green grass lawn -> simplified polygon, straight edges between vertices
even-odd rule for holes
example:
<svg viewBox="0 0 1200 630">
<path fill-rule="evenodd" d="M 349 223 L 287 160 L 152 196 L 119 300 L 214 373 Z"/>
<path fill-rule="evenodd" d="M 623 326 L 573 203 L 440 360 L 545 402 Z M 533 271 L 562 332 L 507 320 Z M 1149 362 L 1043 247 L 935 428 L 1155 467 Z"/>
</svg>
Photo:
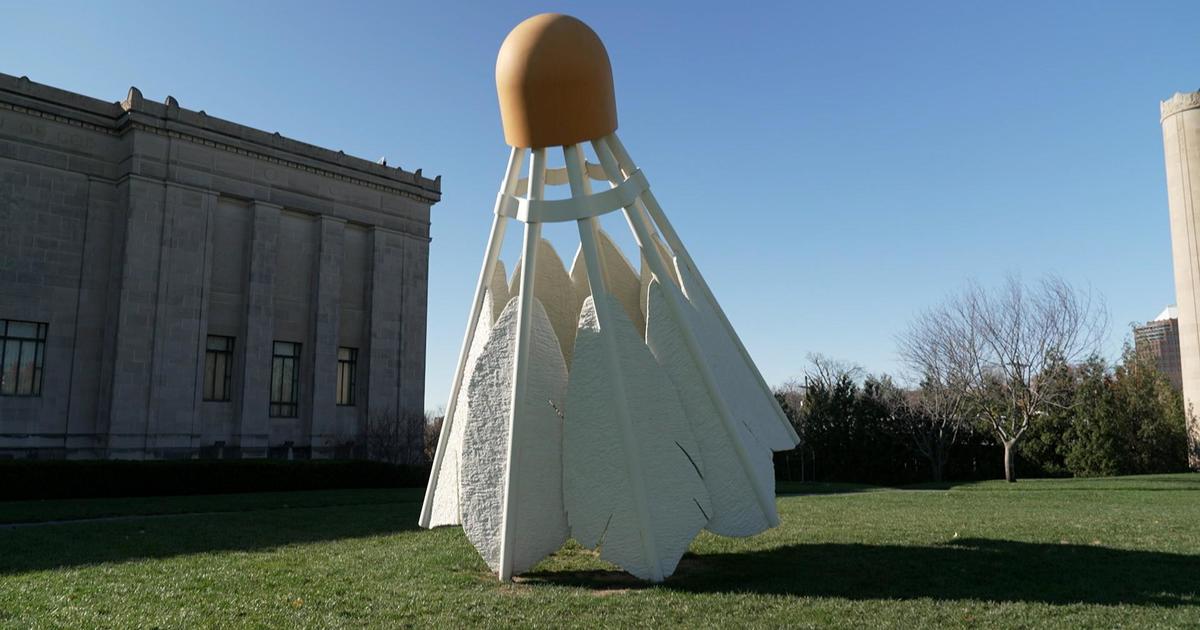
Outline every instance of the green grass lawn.
<svg viewBox="0 0 1200 630">
<path fill-rule="evenodd" d="M 464 626 L 687 626 L 998 627 L 1200 627 L 1200 474 L 1083 480 L 1025 480 L 1013 485 L 997 482 L 902 490 L 831 484 L 780 484 L 781 527 L 748 540 L 702 534 L 673 577 L 658 586 L 639 583 L 576 546 L 565 548 L 514 584 L 497 583 L 457 527 L 426 531 L 415 528 L 421 493 L 415 490 L 372 490 L 218 496 L 0 503 L 0 524 L 0 539 L 0 627 L 229 627 L 433 626 L 448 630 Z"/>
</svg>

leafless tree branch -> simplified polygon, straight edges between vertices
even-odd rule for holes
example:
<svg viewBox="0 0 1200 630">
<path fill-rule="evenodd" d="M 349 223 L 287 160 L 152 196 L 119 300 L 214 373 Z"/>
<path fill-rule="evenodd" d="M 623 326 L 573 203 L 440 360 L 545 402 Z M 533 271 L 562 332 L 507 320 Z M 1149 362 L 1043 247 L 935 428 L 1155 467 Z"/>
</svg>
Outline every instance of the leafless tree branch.
<svg viewBox="0 0 1200 630">
<path fill-rule="evenodd" d="M 991 428 L 1006 448 L 1006 478 L 1016 480 L 1012 465 L 1012 448 L 1041 413 L 1063 404 L 1055 379 L 1043 378 L 1056 364 L 1076 364 L 1096 352 L 1107 328 L 1107 310 L 1102 300 L 1090 291 L 1081 291 L 1054 275 L 1028 286 L 1015 276 L 1009 276 L 997 290 L 990 292 L 972 281 L 964 290 L 917 317 L 899 340 L 901 358 L 918 384 L 919 397 L 914 402 L 931 421 L 930 431 L 941 431 L 942 439 L 948 439 L 968 414 Z"/>
</svg>

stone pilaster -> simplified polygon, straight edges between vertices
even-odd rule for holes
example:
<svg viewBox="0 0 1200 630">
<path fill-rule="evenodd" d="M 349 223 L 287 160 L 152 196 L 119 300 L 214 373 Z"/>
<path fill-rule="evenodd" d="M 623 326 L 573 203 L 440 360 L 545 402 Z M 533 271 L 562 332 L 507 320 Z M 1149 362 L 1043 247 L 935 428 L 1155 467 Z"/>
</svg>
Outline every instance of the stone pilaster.
<svg viewBox="0 0 1200 630">
<path fill-rule="evenodd" d="M 402 300 L 401 278 L 403 271 L 403 235 L 383 228 L 371 228 L 370 235 L 371 253 L 369 303 L 369 338 L 366 364 L 368 384 L 367 412 L 369 421 L 381 415 L 396 415 L 400 409 L 399 391 L 400 347 Z"/>
<path fill-rule="evenodd" d="M 403 268 L 401 277 L 402 297 L 400 320 L 400 333 L 399 406 L 407 423 L 406 427 L 411 445 L 419 445 L 424 436 L 424 398 L 427 312 L 428 262 L 429 239 L 405 234 L 403 246 Z M 413 451 L 410 455 L 415 460 L 419 452 Z"/>
<path fill-rule="evenodd" d="M 265 457 L 267 452 L 274 307 L 273 292 L 278 243 L 281 206 L 256 201 L 251 208 L 248 265 L 246 289 L 246 311 L 239 343 L 242 350 L 240 358 L 244 366 L 238 423 L 237 440 L 243 457 Z"/>
<path fill-rule="evenodd" d="M 198 321 L 198 333 L 194 341 L 197 360 L 193 366 L 193 379 L 194 385 L 192 395 L 193 420 L 191 434 L 191 447 L 196 448 L 210 445 L 200 441 L 202 430 L 198 425 L 201 421 L 201 407 L 203 403 L 205 371 L 205 357 L 207 345 L 207 336 L 210 330 L 209 313 L 211 299 L 214 246 L 214 224 L 219 195 L 211 191 L 203 191 L 203 200 L 199 219 L 204 222 L 204 236 L 202 244 L 201 295 L 197 313 Z M 232 400 L 240 400 L 240 391 L 231 394 Z"/>
<path fill-rule="evenodd" d="M 311 318 L 308 360 L 312 362 L 310 371 L 313 376 L 311 395 L 310 442 L 314 458 L 330 452 L 337 443 L 336 380 L 342 262 L 344 254 L 344 220 L 322 215 L 317 224 L 317 253 L 315 260 L 313 277 L 315 281 L 311 301 Z"/>
<path fill-rule="evenodd" d="M 110 269 L 108 256 L 117 239 L 114 230 L 119 217 L 123 217 L 115 184 L 111 181 L 89 178 L 87 221 L 81 261 L 77 316 L 74 333 L 75 355 L 72 370 L 69 416 L 64 444 L 66 453 L 83 458 L 98 458 L 103 456 L 103 446 L 107 431 L 100 423 L 100 418 L 106 414 L 97 413 L 102 397 L 101 379 L 98 375 L 103 374 L 105 329 L 108 321 L 108 300 Z"/>
<path fill-rule="evenodd" d="M 147 455 L 156 458 L 190 455 L 196 410 L 197 364 L 204 362 L 200 344 L 203 333 L 200 316 L 204 306 L 207 271 L 208 214 L 215 196 L 210 192 L 168 183 L 165 192 L 164 223 L 161 242 L 158 289 L 154 329 L 155 339 L 148 422 Z"/>
<path fill-rule="evenodd" d="M 158 303 L 160 260 L 164 213 L 163 209 L 164 187 L 162 183 L 131 175 L 124 182 L 128 195 L 128 210 L 123 228 L 125 234 L 123 252 L 120 258 L 120 285 L 116 317 L 108 433 L 108 453 L 113 458 L 145 458 L 154 352 L 154 328 Z"/>
</svg>

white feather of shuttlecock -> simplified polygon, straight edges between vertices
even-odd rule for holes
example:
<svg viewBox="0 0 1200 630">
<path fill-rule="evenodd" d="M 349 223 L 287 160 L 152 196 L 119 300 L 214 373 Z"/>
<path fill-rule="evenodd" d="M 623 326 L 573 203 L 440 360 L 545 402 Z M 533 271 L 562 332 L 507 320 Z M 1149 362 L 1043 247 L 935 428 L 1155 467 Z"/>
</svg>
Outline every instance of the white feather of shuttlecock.
<svg viewBox="0 0 1200 630">
<path fill-rule="evenodd" d="M 639 278 L 639 291 L 638 295 L 640 307 L 644 320 L 648 320 L 648 293 L 649 287 L 654 278 L 654 274 L 649 268 L 647 257 L 643 253 L 640 257 Z M 667 270 L 670 280 L 678 285 L 679 281 L 674 259 L 657 234 L 653 234 L 652 239 L 661 257 L 667 265 Z"/>
<path fill-rule="evenodd" d="M 578 361 L 570 378 L 567 400 L 568 418 L 564 435 L 565 505 L 573 538 L 586 547 L 600 549 L 600 557 L 643 579 L 660 580 L 671 574 L 692 539 L 708 523 L 709 494 L 705 486 L 700 455 L 683 408 L 667 375 L 661 369 L 615 298 L 605 295 L 596 299 L 608 301 L 612 330 L 602 332 L 593 297 L 587 298 L 581 315 L 576 351 L 579 359 L 605 356 L 605 342 L 612 342 L 625 389 L 614 397 L 614 381 L 604 360 Z M 618 413 L 612 406 L 624 402 L 637 403 Z"/>
<path fill-rule="evenodd" d="M 511 414 L 518 319 L 518 298 L 512 298 L 492 328 L 467 387 L 469 422 L 463 430 L 460 472 L 460 506 L 465 534 L 493 571 L 501 571 L 501 546 L 505 528 L 505 502 L 510 500 L 515 510 L 507 517 L 516 521 L 509 526 L 520 533 L 511 546 L 511 570 L 516 574 L 527 570 L 547 555 L 558 549 L 568 538 L 567 520 L 563 505 L 562 420 L 558 414 L 566 396 L 567 372 L 558 343 L 544 309 L 536 299 L 532 301 L 530 351 L 524 395 L 515 414 L 522 419 L 521 431 L 510 437 L 509 419 Z M 510 451 L 520 455 L 510 459 Z"/>
<path fill-rule="evenodd" d="M 691 327 L 706 341 L 701 347 L 708 359 L 708 365 L 713 372 L 721 395 L 728 403 L 735 417 L 742 419 L 760 441 L 775 450 L 789 450 L 795 446 L 796 442 L 783 425 L 776 421 L 776 413 L 774 409 L 778 404 L 773 397 L 763 396 L 752 368 L 743 361 L 734 339 L 726 332 L 714 305 L 707 300 L 700 288 L 700 282 L 686 266 L 679 270 L 682 287 L 697 316 Z"/>
<path fill-rule="evenodd" d="M 538 247 L 534 289 L 534 297 L 542 303 L 562 349 L 565 362 L 570 367 L 578 319 L 583 297 L 577 294 L 570 276 L 564 266 L 561 258 L 548 240 L 540 239 Z M 519 292 L 519 283 L 522 273 L 522 261 L 517 261 L 510 283 L 510 295 L 516 296 Z"/>
<path fill-rule="evenodd" d="M 464 427 L 474 423 L 470 417 L 470 408 L 467 402 L 469 388 L 462 388 L 458 395 L 453 422 L 443 421 L 447 443 L 442 474 L 438 475 L 431 516 L 430 526 L 457 525 L 462 523 L 459 502 L 460 485 L 459 481 Z M 484 303 L 466 363 L 464 379 L 469 384 L 479 363 L 479 359 L 489 338 L 494 323 L 509 300 L 505 269 L 502 261 L 497 261 L 497 265 L 484 298 Z"/>
<path fill-rule="evenodd" d="M 598 241 L 607 292 L 618 300 L 625 312 L 640 335 L 645 332 L 645 318 L 639 295 L 641 288 L 641 281 L 628 260 L 606 232 L 601 229 L 598 233 Z M 581 304 L 583 299 L 592 295 L 581 246 L 577 251 L 571 268 L 570 275 Z"/>
<path fill-rule="evenodd" d="M 771 527 L 770 514 L 755 503 L 756 489 L 761 484 L 773 497 L 774 487 L 774 471 L 770 449 L 748 424 L 740 422 L 734 424 L 735 434 L 731 436 L 722 425 L 719 414 L 704 389 L 703 380 L 688 355 L 682 333 L 675 321 L 668 315 L 664 288 L 655 280 L 648 288 L 647 344 L 652 353 L 668 373 L 682 402 L 697 440 L 706 471 L 705 480 L 713 504 L 706 528 L 715 533 L 730 536 L 750 536 Z M 750 455 L 751 469 L 746 471 L 733 454 L 736 447 L 735 440 L 739 441 Z M 689 305 L 684 309 L 687 325 L 703 330 L 700 315 Z"/>
</svg>

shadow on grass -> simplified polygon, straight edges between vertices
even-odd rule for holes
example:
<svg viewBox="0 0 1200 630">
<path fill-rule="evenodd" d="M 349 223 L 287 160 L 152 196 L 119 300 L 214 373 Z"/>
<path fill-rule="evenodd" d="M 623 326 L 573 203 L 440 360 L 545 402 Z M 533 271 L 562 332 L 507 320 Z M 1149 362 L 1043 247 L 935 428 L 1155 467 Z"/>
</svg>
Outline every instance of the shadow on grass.
<svg viewBox="0 0 1200 630">
<path fill-rule="evenodd" d="M 850 544 L 795 545 L 755 552 L 685 556 L 676 574 L 658 587 L 690 593 L 749 593 L 862 600 L 920 598 L 1060 604 L 1076 603 L 1172 606 L 1200 604 L 1200 556 L 1060 544 L 1040 544 L 988 539 L 966 539 L 935 547 Z M 646 588 L 652 586 L 617 571 L 545 572 L 525 575 L 526 583 L 549 583 L 598 590 Z"/>
<path fill-rule="evenodd" d="M 72 568 L 105 563 L 115 563 L 204 553 L 253 552 L 294 545 L 391 534 L 415 529 L 419 503 L 396 502 L 352 505 L 310 506 L 292 509 L 275 507 L 235 512 L 166 514 L 108 520 L 83 521 L 0 529 L 0 576 L 43 570 Z"/>
</svg>

